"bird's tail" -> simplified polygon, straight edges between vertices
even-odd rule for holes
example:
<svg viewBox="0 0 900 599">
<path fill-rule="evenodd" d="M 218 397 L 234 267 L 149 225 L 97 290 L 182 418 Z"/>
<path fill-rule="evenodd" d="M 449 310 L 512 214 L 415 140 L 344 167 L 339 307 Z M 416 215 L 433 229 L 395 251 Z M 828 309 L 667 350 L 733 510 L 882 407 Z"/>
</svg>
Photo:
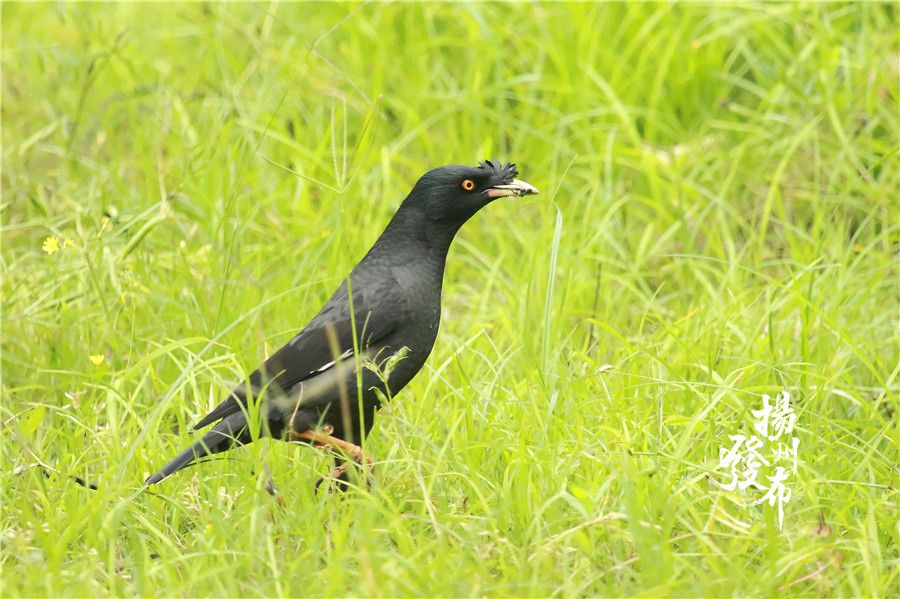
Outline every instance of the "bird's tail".
<svg viewBox="0 0 900 599">
<path fill-rule="evenodd" d="M 158 483 L 172 474 L 186 467 L 198 459 L 224 451 L 234 446 L 250 442 L 251 438 L 245 414 L 240 412 L 228 416 L 219 422 L 198 441 L 180 453 L 160 470 L 145 480 L 145 484 L 149 485 Z"/>
</svg>

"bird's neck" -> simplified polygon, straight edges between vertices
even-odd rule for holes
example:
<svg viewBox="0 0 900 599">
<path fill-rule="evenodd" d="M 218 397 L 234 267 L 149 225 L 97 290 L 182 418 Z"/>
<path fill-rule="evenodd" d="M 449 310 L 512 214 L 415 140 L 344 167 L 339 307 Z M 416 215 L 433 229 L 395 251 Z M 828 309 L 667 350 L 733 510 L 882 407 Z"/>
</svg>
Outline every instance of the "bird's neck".
<svg viewBox="0 0 900 599">
<path fill-rule="evenodd" d="M 389 262 L 407 263 L 413 261 L 436 270 L 439 276 L 442 276 L 449 248 L 460 226 L 432 220 L 423 210 L 419 210 L 404 203 L 395 214 L 368 254 L 367 258 L 378 256 L 380 261 L 385 259 Z"/>
</svg>

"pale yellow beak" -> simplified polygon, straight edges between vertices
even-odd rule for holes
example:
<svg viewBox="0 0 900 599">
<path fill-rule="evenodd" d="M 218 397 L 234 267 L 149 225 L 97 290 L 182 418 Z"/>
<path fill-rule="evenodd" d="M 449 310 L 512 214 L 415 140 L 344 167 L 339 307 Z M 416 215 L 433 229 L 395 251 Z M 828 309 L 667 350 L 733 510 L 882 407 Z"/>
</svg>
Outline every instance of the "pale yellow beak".
<svg viewBox="0 0 900 599">
<path fill-rule="evenodd" d="M 490 199 L 509 196 L 516 196 L 535 195 L 539 193 L 538 189 L 526 182 L 518 179 L 515 179 L 507 184 L 497 185 L 490 188 L 485 192 Z"/>
</svg>

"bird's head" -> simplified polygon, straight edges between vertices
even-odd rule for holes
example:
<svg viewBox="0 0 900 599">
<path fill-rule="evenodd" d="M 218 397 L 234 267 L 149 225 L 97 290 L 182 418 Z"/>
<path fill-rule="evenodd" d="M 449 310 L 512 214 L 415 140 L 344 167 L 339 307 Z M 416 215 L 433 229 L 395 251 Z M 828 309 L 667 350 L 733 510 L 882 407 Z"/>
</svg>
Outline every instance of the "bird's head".
<svg viewBox="0 0 900 599">
<path fill-rule="evenodd" d="M 518 173 L 515 165 L 486 160 L 475 167 L 455 165 L 441 167 L 431 170 L 421 177 L 410 194 L 410 199 L 425 209 L 431 219 L 460 225 L 482 208 L 495 199 L 508 196 L 521 196 L 537 194 L 538 190 L 531 185 L 516 178 Z"/>
</svg>

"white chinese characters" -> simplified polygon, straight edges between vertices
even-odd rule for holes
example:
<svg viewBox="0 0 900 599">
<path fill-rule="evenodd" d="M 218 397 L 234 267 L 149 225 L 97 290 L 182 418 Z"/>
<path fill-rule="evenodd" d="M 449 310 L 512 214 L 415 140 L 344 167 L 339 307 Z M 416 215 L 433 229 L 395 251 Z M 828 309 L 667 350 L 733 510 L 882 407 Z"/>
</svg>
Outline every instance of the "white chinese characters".
<svg viewBox="0 0 900 599">
<path fill-rule="evenodd" d="M 751 506 L 766 502 L 771 507 L 777 507 L 779 530 L 783 522 L 784 504 L 791 502 L 792 493 L 785 483 L 791 475 L 796 473 L 799 439 L 792 435 L 797 417 L 790 404 L 790 395 L 786 390 L 775 396 L 773 405 L 771 396 L 763 395 L 763 408 L 751 411 L 755 419 L 753 428 L 756 434 L 748 436 L 740 434 L 728 435 L 732 444 L 730 448 L 723 447 L 719 448 L 719 468 L 727 470 L 731 480 L 725 483 L 715 482 L 718 486 L 728 491 L 752 489 L 766 492 L 762 498 L 747 504 Z M 790 472 L 779 464 L 789 461 L 791 465 Z"/>
</svg>

